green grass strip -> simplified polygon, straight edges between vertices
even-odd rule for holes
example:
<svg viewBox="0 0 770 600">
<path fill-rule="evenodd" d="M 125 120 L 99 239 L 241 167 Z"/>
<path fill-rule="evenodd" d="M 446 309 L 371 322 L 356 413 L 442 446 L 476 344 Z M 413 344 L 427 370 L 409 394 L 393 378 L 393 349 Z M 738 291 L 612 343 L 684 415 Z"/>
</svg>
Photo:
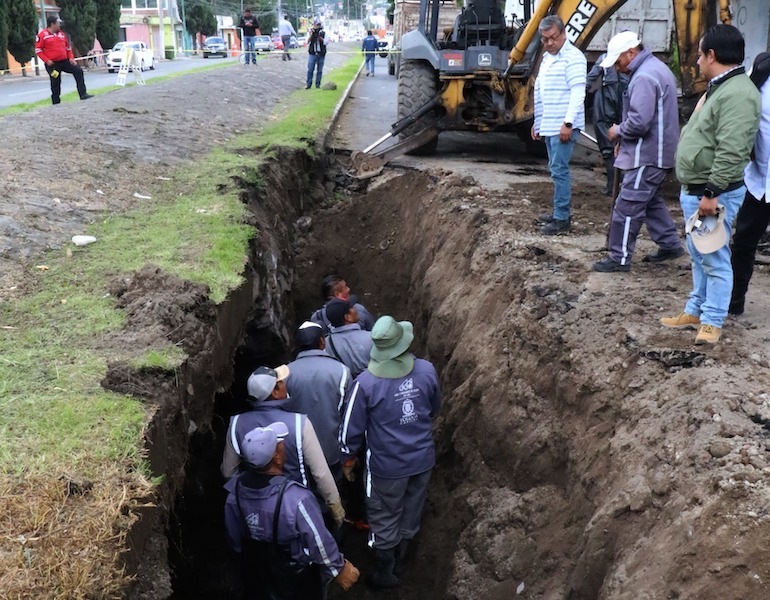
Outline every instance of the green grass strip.
<svg viewBox="0 0 770 600">
<path fill-rule="evenodd" d="M 136 367 L 176 368 L 184 361 L 184 351 L 170 344 L 154 348 L 130 348 L 120 343 L 124 316 L 107 293 L 109 281 L 151 263 L 182 278 L 208 285 L 214 302 L 221 303 L 232 289 L 240 286 L 250 238 L 257 232 L 244 223 L 245 210 L 236 179 L 258 189 L 263 185 L 258 175 L 262 159 L 253 149 L 258 146 L 306 147 L 324 131 L 337 103 L 359 66 L 359 56 L 340 68 L 330 71 L 324 79 L 337 83 L 337 90 L 297 90 L 283 105 L 292 107 L 273 117 L 273 123 L 257 135 L 242 135 L 226 148 L 218 148 L 193 165 L 179 167 L 168 182 L 160 182 L 150 191 L 152 201 L 123 215 L 106 215 L 86 231 L 98 241 L 86 247 L 73 247 L 69 258 L 64 250 L 47 252 L 37 263 L 28 270 L 24 294 L 0 305 L 0 473 L 13 474 L 59 472 L 62 468 L 95 478 L 105 461 L 126 460 L 126 468 L 143 469 L 139 452 L 146 413 L 141 401 L 103 390 L 100 385 L 109 360 L 126 360 Z"/>
</svg>

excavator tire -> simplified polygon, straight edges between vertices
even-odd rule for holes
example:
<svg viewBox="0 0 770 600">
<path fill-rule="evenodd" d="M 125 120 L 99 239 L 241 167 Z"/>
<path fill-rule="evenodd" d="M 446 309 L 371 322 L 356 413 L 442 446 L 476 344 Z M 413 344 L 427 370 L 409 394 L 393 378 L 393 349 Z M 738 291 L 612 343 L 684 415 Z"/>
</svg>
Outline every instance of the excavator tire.
<svg viewBox="0 0 770 600">
<path fill-rule="evenodd" d="M 398 120 L 408 116 L 418 109 L 434 96 L 438 89 L 438 74 L 429 63 L 421 60 L 401 60 L 398 76 Z M 429 113 L 413 125 L 405 129 L 400 135 L 401 140 L 435 122 L 436 118 L 435 114 Z M 438 135 L 433 140 L 407 153 L 413 155 L 423 156 L 435 153 L 438 141 Z"/>
</svg>

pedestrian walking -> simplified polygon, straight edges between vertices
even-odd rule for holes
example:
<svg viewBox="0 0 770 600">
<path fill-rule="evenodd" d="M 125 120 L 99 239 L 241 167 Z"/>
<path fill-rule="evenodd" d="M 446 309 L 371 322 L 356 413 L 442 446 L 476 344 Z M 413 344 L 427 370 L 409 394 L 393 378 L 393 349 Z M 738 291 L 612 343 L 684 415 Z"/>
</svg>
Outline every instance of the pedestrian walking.
<svg viewBox="0 0 770 600">
<path fill-rule="evenodd" d="M 568 40 L 563 22 L 556 14 L 543 17 L 538 29 L 545 51 L 534 87 L 534 123 L 531 134 L 533 140 L 544 140 L 548 155 L 550 172 L 554 185 L 553 210 L 538 217 L 538 222 L 542 225 L 541 232 L 547 236 L 569 231 L 571 222 L 571 184 L 569 164 L 575 143 L 585 125 L 584 101 L 585 97 L 587 63 L 584 55 Z"/>
<path fill-rule="evenodd" d="M 52 105 L 60 104 L 61 86 L 61 73 L 71 73 L 75 80 L 77 90 L 81 100 L 86 100 L 93 97 L 87 90 L 82 69 L 76 63 L 68 38 L 61 29 L 62 22 L 57 15 L 48 15 L 46 19 L 47 27 L 39 32 L 36 37 L 35 51 L 37 56 L 44 64 L 50 79 Z"/>
<path fill-rule="evenodd" d="M 622 118 L 623 94 L 628 84 L 629 74 L 617 70 L 612 66 L 604 68 L 601 63 L 607 57 L 607 53 L 603 53 L 597 60 L 587 75 L 586 92 L 594 92 L 593 103 L 593 114 L 594 132 L 606 171 L 606 184 L 602 193 L 610 197 L 613 193 L 615 173 L 615 144 L 609 137 L 609 130 L 612 125 L 620 123 Z"/>
<path fill-rule="evenodd" d="M 284 470 L 287 477 L 307 487 L 311 484 L 310 475 L 338 526 L 343 522 L 344 514 L 338 490 L 327 463 L 312 423 L 304 414 L 294 413 L 284 409 L 287 402 L 286 380 L 291 373 L 285 364 L 273 369 L 261 365 L 251 374 L 247 382 L 247 388 L 252 410 L 231 417 L 227 432 L 221 468 L 222 475 L 226 478 L 234 477 L 244 466 L 243 443 L 244 435 L 256 427 L 263 427 L 278 421 L 286 423 L 290 435 L 286 438 L 287 454 Z"/>
<path fill-rule="evenodd" d="M 320 19 L 316 16 L 307 44 L 309 56 L 306 83 L 306 89 L 310 89 L 313 82 L 313 74 L 315 69 L 315 87 L 320 88 L 325 57 L 326 55 L 328 42 Z"/>
<path fill-rule="evenodd" d="M 420 529 L 422 511 L 435 458 L 432 423 L 439 411 L 441 402 L 438 376 L 431 362 L 415 357 L 409 350 L 414 337 L 412 324 L 407 321 L 398 322 L 390 316 L 383 316 L 376 322 L 371 334 L 374 343 L 368 368 L 356 378 L 346 403 L 340 437 L 342 452 L 349 457 L 344 466 L 346 474 L 354 467 L 354 455 L 366 444 L 368 449 L 365 470 L 366 506 L 370 529 L 369 545 L 375 552 L 378 569 L 365 580 L 373 588 L 397 587 L 406 566 L 408 546 Z"/>
<path fill-rule="evenodd" d="M 354 306 L 357 312 L 359 318 L 358 322 L 361 328 L 370 332 L 374 324 L 375 320 L 371 313 L 358 301 L 357 296 L 353 294 L 345 279 L 339 275 L 335 274 L 326 276 L 322 281 L 321 294 L 325 305 L 318 309 L 311 315 L 310 320 L 322 326 L 327 334 L 332 329 L 326 314 L 326 304 L 334 298 L 350 301 Z"/>
<path fill-rule="evenodd" d="M 292 24 L 288 19 L 288 15 L 284 15 L 278 26 L 279 34 L 282 40 L 283 48 L 282 61 L 292 60 L 291 55 L 289 51 L 290 47 L 290 41 L 292 36 L 296 36 L 296 32 Z"/>
<path fill-rule="evenodd" d="M 366 76 L 374 76 L 375 60 L 378 43 L 377 38 L 372 35 L 372 30 L 367 30 L 367 35 L 362 42 L 362 51 L 365 56 L 365 60 Z"/>
<path fill-rule="evenodd" d="M 734 283 L 728 313 L 735 315 L 743 314 L 745 307 L 745 298 L 752 275 L 757 247 L 770 222 L 770 83 L 767 79 L 770 75 L 770 53 L 765 52 L 758 55 L 753 64 L 750 78 L 761 93 L 761 114 L 759 128 L 754 144 L 751 159 L 744 172 L 744 180 L 747 190 L 743 203 L 738 213 L 732 251 L 732 264 L 734 275 Z"/>
<path fill-rule="evenodd" d="M 626 31 L 618 34 L 610 40 L 606 57 L 600 66 L 630 74 L 628 86 L 623 95 L 622 119 L 608 130 L 609 139 L 618 143 L 618 152 L 614 165 L 624 173 L 619 195 L 615 202 L 609 228 L 609 256 L 593 264 L 593 270 L 601 272 L 626 272 L 630 270 L 636 242 L 642 224 L 646 224 L 651 238 L 659 247 L 656 252 L 645 257 L 646 262 L 659 262 L 680 257 L 684 252 L 675 224 L 666 204 L 662 189 L 663 183 L 673 167 L 679 130 L 677 83 L 669 67 L 645 49 L 635 32 Z"/>
<path fill-rule="evenodd" d="M 240 20 L 239 26 L 242 30 L 243 44 L 243 50 L 245 53 L 245 64 L 248 65 L 250 61 L 256 66 L 256 50 L 255 52 L 256 37 L 261 34 L 259 22 L 257 17 L 253 15 L 250 8 L 246 8 Z"/>
<path fill-rule="evenodd" d="M 676 174 L 681 184 L 680 203 L 688 223 L 687 246 L 691 256 L 693 287 L 683 311 L 676 316 L 660 319 L 663 326 L 675 329 L 698 329 L 694 344 L 716 344 L 719 340 L 730 302 L 733 284 L 733 274 L 729 242 L 731 228 L 746 193 L 743 175 L 757 131 L 760 111 L 760 94 L 741 65 L 745 57 L 745 44 L 741 33 L 733 26 L 721 24 L 709 28 L 700 40 L 698 64 L 701 74 L 709 81 L 706 93 L 701 97 L 689 122 L 683 127 L 676 154 Z M 699 217 L 718 217 L 721 225 L 717 224 L 711 237 L 722 242 L 715 247 L 695 240 L 694 235 L 705 236 L 709 234 L 699 223 Z"/>
<path fill-rule="evenodd" d="M 327 583 L 333 580 L 347 592 L 358 579 L 360 573 L 340 552 L 335 540 L 325 526 L 312 492 L 282 474 L 286 459 L 286 441 L 289 431 L 285 423 L 276 422 L 264 427 L 253 428 L 244 435 L 242 446 L 246 467 L 242 473 L 229 480 L 225 486 L 228 495 L 225 506 L 225 525 L 230 546 L 240 557 L 244 596 L 249 599 L 270 600 L 300 599 L 305 600 L 325 600 Z"/>
</svg>

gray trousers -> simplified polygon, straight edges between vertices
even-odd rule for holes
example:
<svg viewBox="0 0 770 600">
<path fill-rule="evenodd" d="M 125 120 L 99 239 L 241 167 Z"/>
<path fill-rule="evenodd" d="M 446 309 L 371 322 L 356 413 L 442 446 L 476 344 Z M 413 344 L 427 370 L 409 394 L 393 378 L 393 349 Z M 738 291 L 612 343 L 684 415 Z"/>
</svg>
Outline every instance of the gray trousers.
<svg viewBox="0 0 770 600">
<path fill-rule="evenodd" d="M 367 513 L 370 529 L 368 546 L 376 550 L 388 550 L 397 546 L 402 539 L 409 540 L 413 539 L 419 531 L 422 513 L 432 469 L 417 475 L 395 479 L 390 479 L 374 476 L 368 470 L 365 475 Z"/>
<path fill-rule="evenodd" d="M 651 239 L 663 249 L 674 250 L 682 246 L 673 220 L 660 190 L 669 170 L 648 166 L 643 166 L 638 168 L 625 171 L 619 195 L 616 201 L 610 226 L 609 245 L 611 259 L 623 265 L 630 264 L 634 251 L 637 237 L 642 225 L 646 223 Z"/>
</svg>

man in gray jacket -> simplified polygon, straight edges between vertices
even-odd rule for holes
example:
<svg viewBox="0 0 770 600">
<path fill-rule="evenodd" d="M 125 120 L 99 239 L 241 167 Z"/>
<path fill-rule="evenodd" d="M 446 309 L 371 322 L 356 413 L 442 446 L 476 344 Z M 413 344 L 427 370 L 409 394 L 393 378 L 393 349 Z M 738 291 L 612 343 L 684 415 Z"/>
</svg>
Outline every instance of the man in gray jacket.
<svg viewBox="0 0 770 600">
<path fill-rule="evenodd" d="M 341 408 L 351 382 L 350 370 L 338 360 L 330 356 L 324 351 L 325 343 L 322 327 L 316 323 L 304 322 L 295 333 L 295 347 L 298 352 L 295 360 L 287 365 L 292 376 L 287 381 L 288 399 L 282 408 L 291 412 L 306 414 L 313 424 L 331 472 L 338 482 L 341 478 L 342 473 L 338 440 Z"/>
<path fill-rule="evenodd" d="M 330 356 L 338 359 L 349 368 L 354 378 L 366 369 L 369 361 L 372 344 L 371 334 L 360 327 L 357 309 L 349 301 L 336 298 L 326 304 L 326 314 L 331 326 L 332 331 L 325 337 L 326 351 Z"/>
<path fill-rule="evenodd" d="M 609 243 L 609 256 L 593 264 L 593 270 L 601 272 L 629 272 L 637 236 L 645 222 L 651 238 L 659 247 L 656 252 L 645 257 L 645 262 L 658 262 L 683 256 L 684 252 L 674 223 L 661 192 L 661 186 L 673 166 L 679 132 L 676 80 L 668 67 L 644 48 L 636 34 L 627 30 L 614 36 L 608 44 L 607 56 L 601 64 L 603 68 L 615 67 L 618 71 L 632 74 L 623 99 L 623 117 L 621 123 L 610 127 L 609 138 L 619 144 L 615 167 L 625 171 L 619 195 L 615 202 L 610 226 Z"/>
</svg>

